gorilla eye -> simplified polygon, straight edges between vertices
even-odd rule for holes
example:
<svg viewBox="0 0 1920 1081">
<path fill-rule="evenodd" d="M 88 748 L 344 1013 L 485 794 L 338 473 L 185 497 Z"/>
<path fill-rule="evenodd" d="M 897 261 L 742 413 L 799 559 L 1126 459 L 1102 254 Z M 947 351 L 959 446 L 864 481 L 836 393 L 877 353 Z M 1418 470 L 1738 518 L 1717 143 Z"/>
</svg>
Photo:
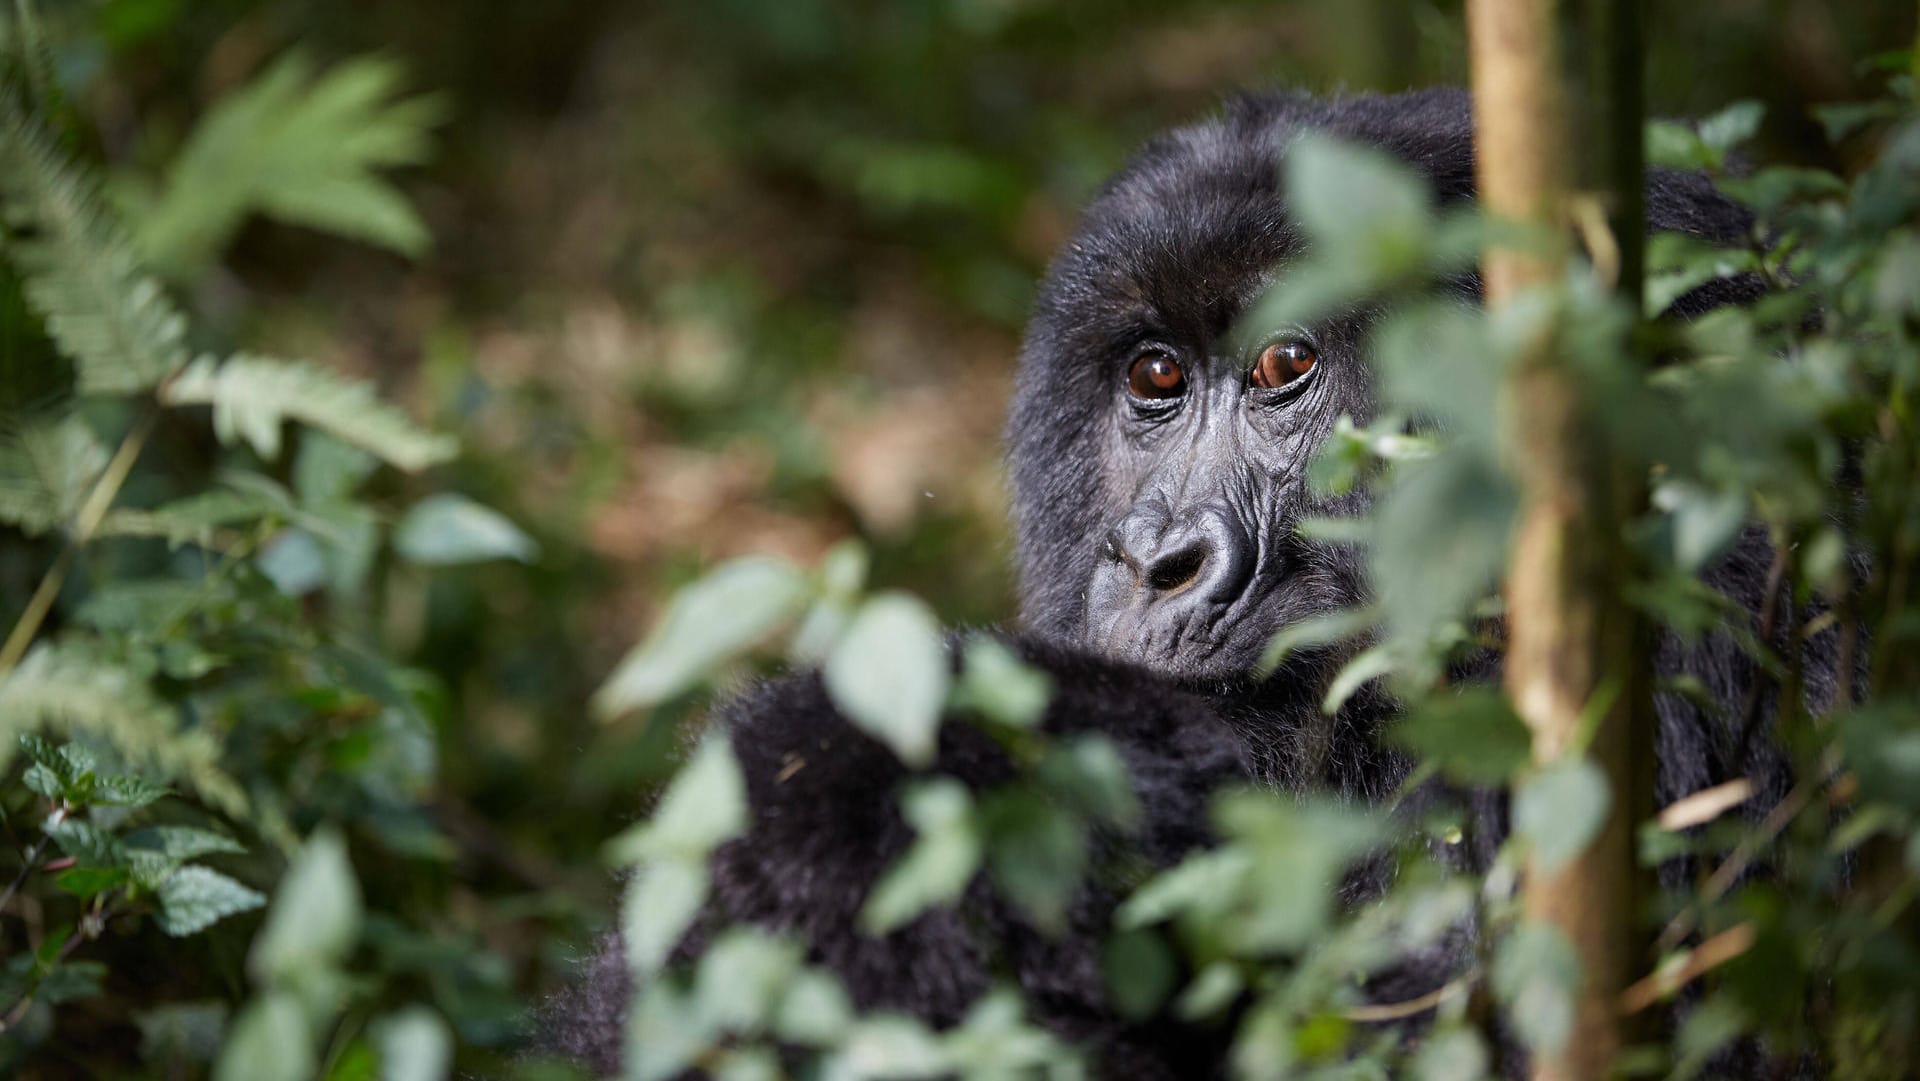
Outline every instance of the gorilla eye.
<svg viewBox="0 0 1920 1081">
<path fill-rule="evenodd" d="M 1251 372 L 1250 379 L 1254 386 L 1265 388 L 1279 388 L 1311 372 L 1317 364 L 1317 352 L 1312 345 L 1304 341 L 1293 339 L 1270 344 L 1262 351 Z"/>
<path fill-rule="evenodd" d="M 1133 396 L 1143 399 L 1156 400 L 1175 398 L 1185 393 L 1186 383 L 1183 369 L 1174 358 L 1164 353 L 1150 352 L 1135 358 L 1128 373 L 1128 389 Z"/>
</svg>

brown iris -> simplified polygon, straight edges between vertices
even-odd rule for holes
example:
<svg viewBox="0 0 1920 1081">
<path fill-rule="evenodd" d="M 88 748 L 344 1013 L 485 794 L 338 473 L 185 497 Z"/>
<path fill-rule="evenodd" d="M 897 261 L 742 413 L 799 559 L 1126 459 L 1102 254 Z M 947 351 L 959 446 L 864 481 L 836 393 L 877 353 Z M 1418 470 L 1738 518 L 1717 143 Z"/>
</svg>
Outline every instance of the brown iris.
<svg viewBox="0 0 1920 1081">
<path fill-rule="evenodd" d="M 1298 340 L 1287 340 L 1268 345 L 1261 353 L 1249 377 L 1254 386 L 1265 388 L 1280 388 L 1309 373 L 1317 364 L 1317 352 L 1309 343 Z"/>
<path fill-rule="evenodd" d="M 1152 400 L 1169 399 L 1185 394 L 1185 374 L 1178 361 L 1165 353 L 1151 352 L 1139 356 L 1131 365 L 1128 376 L 1129 391 L 1138 398 Z"/>
</svg>

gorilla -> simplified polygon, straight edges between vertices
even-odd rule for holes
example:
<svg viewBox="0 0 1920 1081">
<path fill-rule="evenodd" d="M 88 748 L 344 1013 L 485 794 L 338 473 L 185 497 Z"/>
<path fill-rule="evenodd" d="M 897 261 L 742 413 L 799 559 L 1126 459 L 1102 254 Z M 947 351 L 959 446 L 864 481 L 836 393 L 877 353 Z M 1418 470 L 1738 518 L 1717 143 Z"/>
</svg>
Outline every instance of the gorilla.
<svg viewBox="0 0 1920 1081">
<path fill-rule="evenodd" d="M 1406 780 L 1413 765 L 1380 738 L 1396 707 L 1385 691 L 1362 689 L 1328 720 L 1318 705 L 1343 656 L 1305 651 L 1263 680 L 1250 675 L 1265 646 L 1282 627 L 1363 601 L 1369 586 L 1354 549 L 1303 538 L 1294 526 L 1305 517 L 1354 512 L 1353 502 L 1315 496 L 1305 467 L 1343 414 L 1365 423 L 1375 412 L 1362 314 L 1250 335 L 1228 332 L 1303 250 L 1278 167 L 1294 137 L 1309 130 L 1377 147 L 1414 167 L 1442 206 L 1474 199 L 1474 155 L 1469 96 L 1459 90 L 1323 99 L 1279 93 L 1239 98 L 1213 118 L 1154 139 L 1104 187 L 1047 273 L 1024 341 L 1006 436 L 1017 530 L 1021 628 L 1006 641 L 1052 677 L 1056 693 L 1043 722 L 1052 732 L 1099 731 L 1120 749 L 1146 815 L 1134 850 L 1161 866 L 1208 842 L 1207 797 L 1224 782 L 1245 781 L 1378 801 Z M 1097 1076 L 1134 1079 L 1219 1076 L 1230 1033 L 1158 1017 L 1127 1021 L 1108 1004 L 1100 953 L 1118 896 L 1096 881 L 1081 887 L 1062 934 L 1043 934 L 977 879 L 956 907 L 933 910 L 884 938 L 862 935 L 856 918 L 872 885 L 913 840 L 894 795 L 909 774 L 892 753 L 837 715 L 817 673 L 800 672 L 755 686 L 717 710 L 747 779 L 752 829 L 714 855 L 713 919 L 779 929 L 808 943 L 812 958 L 836 971 L 859 1007 L 904 1010 L 940 1027 L 955 1023 L 994 980 L 1016 979 L 1039 1023 L 1090 1051 Z M 1686 642 L 1664 636 L 1655 647 L 1655 671 L 1695 677 L 1720 704 L 1658 696 L 1658 795 L 1662 802 L 1740 776 L 1757 785 L 1746 812 L 1761 815 L 1792 782 L 1778 747 L 1735 731 L 1757 668 L 1726 633 Z M 629 985 L 616 942 L 590 963 L 583 982 L 545 1008 L 546 1045 L 601 1072 L 617 1071 Z M 1652 169 L 1646 188 L 1648 228 L 1736 242 L 1752 228 L 1751 216 L 1696 175 Z M 949 723 L 941 728 L 937 770 L 984 789 L 1013 772 L 999 745 L 975 726 Z M 1753 613 L 1763 606 L 1772 549 L 1752 528 L 1704 577 Z M 1506 833 L 1504 801 L 1492 793 L 1464 793 L 1476 828 L 1442 857 L 1484 868 Z M 1368 984 L 1376 1002 L 1411 1000 L 1461 972 L 1468 945 Z M 1700 287 L 1674 305 L 1677 318 L 1755 299 L 1757 286 L 1734 278 Z M 1809 698 L 1832 694 L 1834 650 L 1817 642 L 1805 660 Z M 1464 678 L 1494 677 L 1491 660 Z"/>
</svg>

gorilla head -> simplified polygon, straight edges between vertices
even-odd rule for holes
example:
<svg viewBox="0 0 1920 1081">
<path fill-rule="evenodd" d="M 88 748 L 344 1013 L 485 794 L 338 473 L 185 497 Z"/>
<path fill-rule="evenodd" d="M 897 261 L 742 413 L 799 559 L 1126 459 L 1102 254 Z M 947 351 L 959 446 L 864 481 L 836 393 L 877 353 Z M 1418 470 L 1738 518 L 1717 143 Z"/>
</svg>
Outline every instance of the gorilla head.
<svg viewBox="0 0 1920 1081">
<path fill-rule="evenodd" d="M 1242 99 L 1220 118 L 1155 140 L 1107 186 L 1047 275 L 1026 341 L 1008 430 L 1025 622 L 1037 632 L 1193 682 L 1218 683 L 1245 673 L 1279 627 L 1357 600 L 1364 586 L 1352 550 L 1306 542 L 1293 529 L 1301 517 L 1343 509 L 1313 502 L 1304 477 L 1311 457 L 1343 412 L 1364 423 L 1373 410 L 1362 320 L 1342 317 L 1313 326 L 1247 326 L 1241 318 L 1305 247 L 1288 216 L 1279 167 L 1291 138 L 1307 128 L 1380 147 L 1425 173 L 1442 203 L 1472 197 L 1472 156 L 1467 97 L 1448 89 L 1398 97 L 1327 101 L 1281 96 Z"/>
<path fill-rule="evenodd" d="M 1437 206 L 1469 202 L 1475 197 L 1471 101 L 1463 90 L 1437 89 L 1407 94 L 1326 99 L 1276 94 L 1241 97 L 1219 116 L 1152 141 L 1100 193 L 1045 277 L 1024 346 L 1007 430 L 1024 623 L 1038 635 L 1140 666 L 1201 690 L 1228 691 L 1240 685 L 1272 635 L 1283 626 L 1360 601 L 1367 587 L 1355 549 L 1306 541 L 1294 529 L 1303 517 L 1352 513 L 1356 499 L 1316 500 L 1306 484 L 1307 465 L 1342 413 L 1364 424 L 1374 412 L 1365 315 L 1355 312 L 1311 326 L 1249 326 L 1253 303 L 1297 262 L 1307 243 L 1288 213 L 1282 166 L 1292 141 L 1308 130 L 1371 146 L 1403 161 L 1427 180 Z M 1730 243 L 1750 229 L 1751 216 L 1698 175 L 1652 168 L 1645 189 L 1647 225 Z M 1666 314 L 1689 319 L 1721 304 L 1753 302 L 1762 286 L 1749 276 L 1711 282 L 1678 299 Z M 1456 286 L 1478 299 L 1471 275 Z M 1314 682 L 1296 667 L 1286 679 Z"/>
</svg>

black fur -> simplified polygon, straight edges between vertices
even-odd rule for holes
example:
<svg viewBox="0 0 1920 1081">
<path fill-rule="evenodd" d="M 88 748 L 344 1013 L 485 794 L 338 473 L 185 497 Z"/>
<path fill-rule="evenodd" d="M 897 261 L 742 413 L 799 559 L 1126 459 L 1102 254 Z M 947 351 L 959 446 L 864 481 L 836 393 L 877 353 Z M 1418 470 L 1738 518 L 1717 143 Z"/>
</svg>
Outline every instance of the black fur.
<svg viewBox="0 0 1920 1081">
<path fill-rule="evenodd" d="M 1353 550 L 1301 540 L 1293 526 L 1304 516 L 1352 512 L 1352 504 L 1316 502 L 1303 480 L 1306 461 L 1342 412 L 1364 421 L 1374 408 L 1359 316 L 1309 328 L 1322 360 L 1311 384 L 1280 408 L 1243 406 L 1245 366 L 1224 345 L 1227 329 L 1305 243 L 1289 220 L 1278 161 L 1297 134 L 1314 129 L 1379 147 L 1419 169 L 1443 203 L 1474 196 L 1469 99 L 1455 90 L 1382 97 L 1255 96 L 1233 103 L 1218 118 L 1157 138 L 1106 186 L 1045 278 L 1023 350 L 1007 436 L 1017 529 L 1025 656 L 1053 673 L 1059 691 L 1045 722 L 1051 730 L 1097 729 L 1115 740 L 1133 771 L 1148 818 L 1143 854 L 1160 865 L 1205 842 L 1204 797 L 1233 778 L 1376 798 L 1400 785 L 1409 765 L 1377 740 L 1393 703 L 1365 690 L 1329 720 L 1316 707 L 1341 656 L 1306 655 L 1258 686 L 1245 677 L 1251 660 L 1279 627 L 1363 600 L 1367 582 Z M 1107 1006 L 1099 955 L 1115 896 L 1096 883 L 1077 900 L 1065 936 L 1040 936 L 978 882 L 957 911 L 937 911 L 880 940 L 854 930 L 868 888 L 912 839 L 894 801 L 905 772 L 888 751 L 839 719 L 814 674 L 798 674 L 759 686 L 719 710 L 749 780 L 753 830 L 716 856 L 714 917 L 793 931 L 842 978 L 860 1006 L 904 1009 L 939 1025 L 954 1022 L 995 976 L 1014 975 L 1044 1023 L 1093 1049 L 1100 1077 L 1205 1077 L 1217 1072 L 1226 1031 L 1121 1021 Z M 1753 777 L 1764 791 L 1748 808 L 1761 814 L 1792 779 L 1770 739 L 1740 740 L 1754 665 L 1722 634 L 1691 645 L 1661 639 L 1655 668 L 1703 680 L 1719 709 L 1660 696 L 1658 796 L 1664 801 L 1736 776 Z M 616 1070 L 628 986 L 616 952 L 595 960 L 584 983 L 545 1011 L 550 1045 L 607 1073 Z M 1751 229 L 1750 217 L 1695 176 L 1655 170 L 1647 185 L 1649 227 L 1729 240 Z M 1220 590 L 1202 597 L 1138 599 L 1141 561 L 1122 547 L 1164 545 L 1183 529 L 1204 532 L 1201 583 L 1231 563 Z M 1126 367 L 1146 343 L 1173 351 L 1193 373 L 1192 408 L 1146 417 L 1125 396 Z M 1009 772 L 997 746 L 968 724 L 943 727 L 939 769 L 979 787 Z M 1755 530 L 1707 578 L 1752 611 L 1760 611 L 1772 551 Z M 1372 991 L 1383 1000 L 1410 997 L 1449 979 L 1460 959 L 1436 956 L 1427 969 L 1393 973 Z M 1505 832 L 1501 802 L 1482 795 L 1468 862 L 1482 866 Z M 1681 299 L 1679 317 L 1754 297 L 1751 282 L 1717 282 Z M 1808 698 L 1818 703 L 1833 695 L 1831 636 L 1807 657 Z M 1763 694 L 1756 710 L 1763 728 L 1773 703 Z"/>
</svg>

